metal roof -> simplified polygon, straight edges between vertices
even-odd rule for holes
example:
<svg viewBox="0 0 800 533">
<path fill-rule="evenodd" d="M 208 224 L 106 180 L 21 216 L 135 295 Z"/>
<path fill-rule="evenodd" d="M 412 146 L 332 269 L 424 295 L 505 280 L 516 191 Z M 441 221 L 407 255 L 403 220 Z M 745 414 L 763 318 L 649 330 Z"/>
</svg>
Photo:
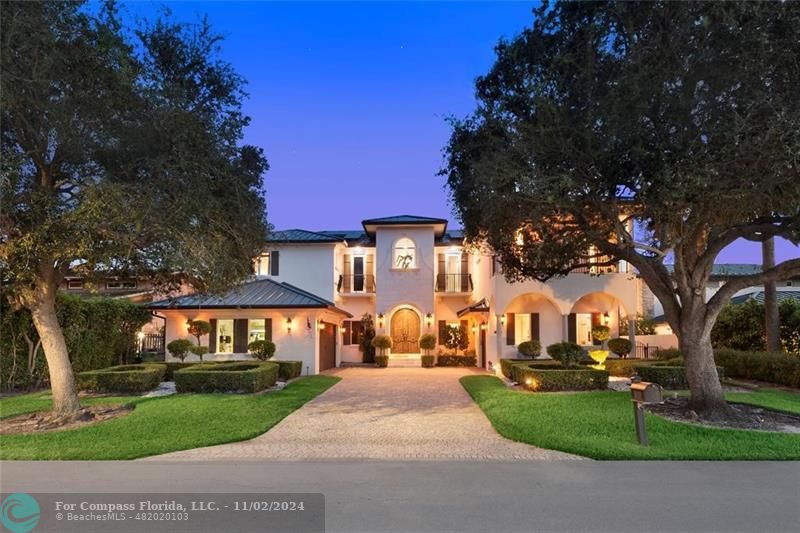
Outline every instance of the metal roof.
<svg viewBox="0 0 800 533">
<path fill-rule="evenodd" d="M 271 232 L 268 238 L 268 242 L 297 243 L 336 243 L 344 240 L 342 236 L 335 234 L 316 232 L 300 229 L 290 229 Z"/>
<path fill-rule="evenodd" d="M 730 299 L 730 303 L 735 304 L 742 304 L 749 300 L 754 300 L 761 304 L 764 304 L 764 290 L 758 290 L 749 293 L 736 296 Z M 779 304 L 780 303 L 787 300 L 794 300 L 800 303 L 800 289 L 781 289 L 776 292 L 776 298 Z"/>
<path fill-rule="evenodd" d="M 761 272 L 762 268 L 760 264 L 723 263 L 718 264 L 714 264 L 712 268 L 711 277 L 712 278 L 716 276 L 739 276 L 756 274 Z M 670 264 L 666 264 L 665 266 L 670 272 L 674 272 L 674 265 Z"/>
<path fill-rule="evenodd" d="M 421 224 L 425 225 L 440 224 L 447 224 L 447 219 L 426 217 L 411 215 L 399 215 L 393 216 L 362 220 L 362 225 L 405 224 Z"/>
<path fill-rule="evenodd" d="M 350 313 L 336 307 L 334 303 L 285 282 L 280 283 L 268 278 L 260 278 L 240 284 L 222 295 L 193 294 L 171 298 L 149 303 L 146 307 L 152 309 L 198 309 L 207 308 L 244 309 L 248 308 L 267 309 L 310 308 L 326 308 L 351 317 Z"/>
</svg>

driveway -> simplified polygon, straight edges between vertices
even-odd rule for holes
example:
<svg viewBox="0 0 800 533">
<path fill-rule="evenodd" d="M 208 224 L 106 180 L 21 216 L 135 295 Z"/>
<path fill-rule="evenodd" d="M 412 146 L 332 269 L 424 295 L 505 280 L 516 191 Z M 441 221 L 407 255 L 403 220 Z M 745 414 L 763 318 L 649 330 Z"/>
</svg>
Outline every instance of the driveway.
<svg viewBox="0 0 800 533">
<path fill-rule="evenodd" d="M 159 460 L 271 459 L 284 460 L 367 459 L 382 460 L 543 460 L 582 459 L 566 453 L 543 449 L 505 439 L 498 434 L 458 381 L 460 377 L 479 372 L 473 369 L 449 368 L 387 368 L 356 367 L 332 370 L 328 373 L 343 378 L 339 383 L 287 417 L 268 432 L 251 440 L 172 453 L 149 458 Z"/>
</svg>

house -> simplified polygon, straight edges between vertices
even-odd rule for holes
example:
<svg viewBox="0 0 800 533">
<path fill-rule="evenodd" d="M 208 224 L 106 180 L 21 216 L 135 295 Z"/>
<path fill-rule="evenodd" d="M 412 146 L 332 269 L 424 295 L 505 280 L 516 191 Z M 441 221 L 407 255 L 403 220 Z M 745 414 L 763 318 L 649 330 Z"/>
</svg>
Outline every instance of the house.
<svg viewBox="0 0 800 533">
<path fill-rule="evenodd" d="M 419 335 L 432 332 L 442 345 L 448 327 L 465 325 L 480 367 L 491 368 L 502 357 L 516 357 L 518 343 L 537 338 L 543 346 L 566 340 L 590 345 L 593 325 L 608 325 L 612 336 L 628 335 L 634 327 L 627 319 L 641 312 L 642 282 L 624 261 L 612 266 L 591 266 L 547 282 L 530 281 L 507 283 L 489 248 L 467 245 L 460 230 L 449 229 L 445 219 L 405 215 L 363 220 L 361 229 L 313 231 L 294 229 L 272 232 L 268 249 L 254 261 L 254 278 L 220 296 L 187 295 L 150 303 L 148 307 L 165 321 L 166 342 L 187 337 L 186 320 L 203 319 L 212 323 L 212 334 L 202 340 L 213 354 L 205 359 L 246 359 L 247 343 L 264 337 L 277 343 L 277 359 L 303 360 L 305 372 L 312 374 L 346 363 L 364 362 L 364 355 L 359 348 L 362 315 L 372 315 L 378 334 L 387 334 L 394 340 L 389 361 L 419 360 Z"/>
</svg>

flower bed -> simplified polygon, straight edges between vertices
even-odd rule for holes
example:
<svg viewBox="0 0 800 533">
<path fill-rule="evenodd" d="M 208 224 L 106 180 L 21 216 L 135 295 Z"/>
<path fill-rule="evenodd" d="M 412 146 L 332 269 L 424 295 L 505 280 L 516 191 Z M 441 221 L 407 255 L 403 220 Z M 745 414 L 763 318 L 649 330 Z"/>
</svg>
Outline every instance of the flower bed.
<svg viewBox="0 0 800 533">
<path fill-rule="evenodd" d="M 155 389 L 164 378 L 166 369 L 162 364 L 137 364 L 116 366 L 94 371 L 83 372 L 76 375 L 76 385 L 79 390 L 89 390 L 101 392 L 128 393 L 140 393 Z"/>
<path fill-rule="evenodd" d="M 233 363 L 200 364 L 175 371 L 174 375 L 177 392 L 196 392 L 200 393 L 217 392 L 240 392 L 251 393 L 261 391 L 274 385 L 278 377 L 279 365 L 272 362 L 237 362 Z"/>
<path fill-rule="evenodd" d="M 527 390 L 544 392 L 563 391 L 604 390 L 608 388 L 609 373 L 605 370 L 589 369 L 561 369 L 550 366 L 517 364 L 512 367 L 512 379 Z"/>
</svg>

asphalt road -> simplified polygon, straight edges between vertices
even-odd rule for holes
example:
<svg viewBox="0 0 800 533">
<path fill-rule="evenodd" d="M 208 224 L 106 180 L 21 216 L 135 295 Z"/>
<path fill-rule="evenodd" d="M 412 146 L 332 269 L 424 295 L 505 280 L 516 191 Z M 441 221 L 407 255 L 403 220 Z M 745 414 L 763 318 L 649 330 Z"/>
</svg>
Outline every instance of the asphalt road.
<svg viewBox="0 0 800 533">
<path fill-rule="evenodd" d="M 0 487 L 3 492 L 123 492 L 180 493 L 322 492 L 326 499 L 326 526 L 328 532 L 428 531 L 478 532 L 533 531 L 676 532 L 800 532 L 800 463 L 686 462 L 421 462 L 375 462 L 353 461 L 305 462 L 231 461 L 194 463 L 144 462 L 4 462 L 0 464 Z"/>
</svg>

